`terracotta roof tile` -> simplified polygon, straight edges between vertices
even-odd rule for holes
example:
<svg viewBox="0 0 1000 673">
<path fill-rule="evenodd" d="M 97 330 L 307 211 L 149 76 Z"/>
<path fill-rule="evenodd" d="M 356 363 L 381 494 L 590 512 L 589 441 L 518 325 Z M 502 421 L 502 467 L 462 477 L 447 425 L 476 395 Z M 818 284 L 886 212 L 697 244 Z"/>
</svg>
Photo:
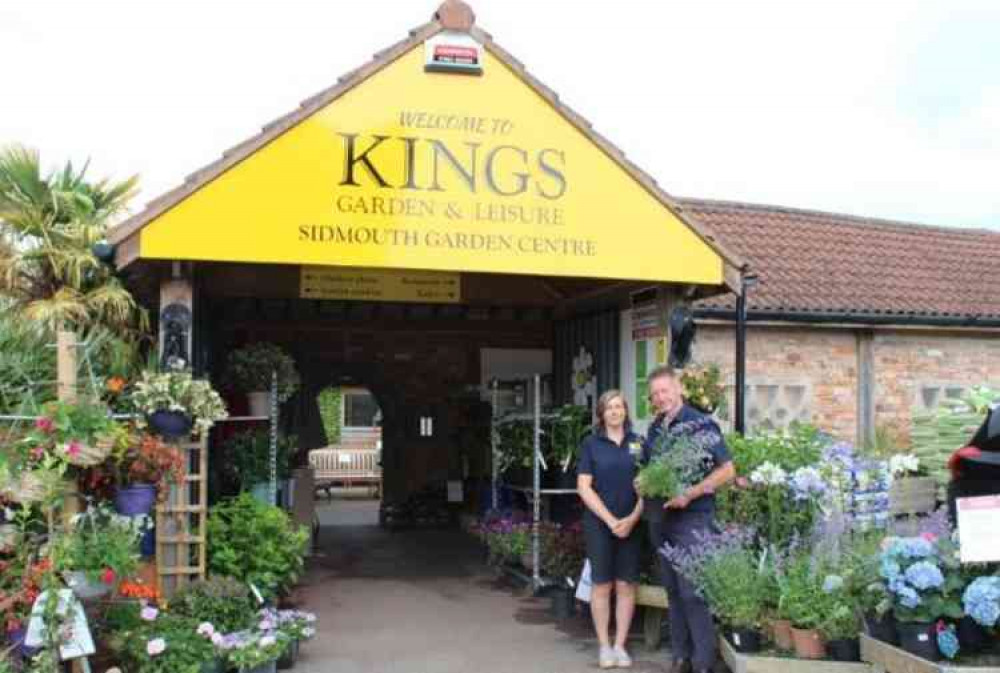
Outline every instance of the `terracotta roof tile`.
<svg viewBox="0 0 1000 673">
<path fill-rule="evenodd" d="M 677 200 L 695 221 L 704 223 L 717 234 L 722 245 L 747 261 L 760 280 L 749 292 L 748 309 L 793 312 L 819 312 L 921 317 L 1000 318 L 1000 291 L 995 290 L 1000 273 L 1000 231 L 938 227 L 772 206 L 684 198 Z M 735 295 L 729 294 L 700 301 L 698 307 L 735 308 Z"/>
</svg>

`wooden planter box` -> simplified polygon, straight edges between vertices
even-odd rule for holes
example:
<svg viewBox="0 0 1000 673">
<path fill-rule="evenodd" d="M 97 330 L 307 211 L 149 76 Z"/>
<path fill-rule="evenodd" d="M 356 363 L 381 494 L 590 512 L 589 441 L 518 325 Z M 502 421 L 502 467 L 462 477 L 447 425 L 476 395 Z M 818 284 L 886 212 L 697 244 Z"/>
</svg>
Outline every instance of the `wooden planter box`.
<svg viewBox="0 0 1000 673">
<path fill-rule="evenodd" d="M 1000 673 L 1000 660 L 993 665 L 984 665 L 956 664 L 946 661 L 933 662 L 914 655 L 897 647 L 862 634 L 860 638 L 862 659 L 871 664 L 873 673 Z"/>
<path fill-rule="evenodd" d="M 907 515 L 928 514 L 936 511 L 937 501 L 937 483 L 932 477 L 904 477 L 893 482 L 889 492 L 890 514 L 894 516 Z"/>
<path fill-rule="evenodd" d="M 636 604 L 644 607 L 643 614 L 643 629 L 645 645 L 651 650 L 658 650 L 661 640 L 661 624 L 668 606 L 668 601 L 665 588 L 661 586 L 641 584 L 637 586 Z"/>
<path fill-rule="evenodd" d="M 733 673 L 872 673 L 872 668 L 868 663 L 854 662 L 843 662 L 828 660 L 810 660 L 787 657 L 771 656 L 767 653 L 755 654 L 746 654 L 738 652 L 724 637 L 719 637 L 719 647 L 721 656 Z"/>
</svg>

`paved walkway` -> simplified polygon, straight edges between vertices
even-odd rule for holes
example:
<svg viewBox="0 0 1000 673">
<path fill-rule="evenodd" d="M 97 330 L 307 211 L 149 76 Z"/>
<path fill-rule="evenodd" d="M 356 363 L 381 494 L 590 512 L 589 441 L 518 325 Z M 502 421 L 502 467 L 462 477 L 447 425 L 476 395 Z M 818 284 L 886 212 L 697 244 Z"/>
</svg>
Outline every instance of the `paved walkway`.
<svg viewBox="0 0 1000 673">
<path fill-rule="evenodd" d="M 481 549 L 465 534 L 454 530 L 389 532 L 370 525 L 327 525 L 371 520 L 371 504 L 336 499 L 319 510 L 323 526 L 307 580 L 306 607 L 319 615 L 319 635 L 305 646 L 296 670 L 305 673 L 560 673 L 596 670 L 596 645 L 587 622 L 582 616 L 559 624 L 550 617 L 548 599 L 533 599 L 492 575 L 484 565 Z M 666 652 L 645 653 L 638 642 L 633 645 L 637 673 L 666 671 Z"/>
</svg>

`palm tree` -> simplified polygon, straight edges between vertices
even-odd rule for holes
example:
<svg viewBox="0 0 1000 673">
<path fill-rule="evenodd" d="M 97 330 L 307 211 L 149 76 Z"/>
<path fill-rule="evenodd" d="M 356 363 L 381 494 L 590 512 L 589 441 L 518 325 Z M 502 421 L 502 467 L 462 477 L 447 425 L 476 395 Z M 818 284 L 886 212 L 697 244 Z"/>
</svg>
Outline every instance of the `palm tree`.
<svg viewBox="0 0 1000 673">
<path fill-rule="evenodd" d="M 83 334 L 98 326 L 126 334 L 145 331 L 149 325 L 147 315 L 109 267 L 92 254 L 93 245 L 104 240 L 111 219 L 124 211 L 136 188 L 137 177 L 120 182 L 112 182 L 106 179 L 93 182 L 86 180 L 87 164 L 78 171 L 68 162 L 62 170 L 43 176 L 37 152 L 17 145 L 0 150 L 0 293 L 10 298 L 13 309 L 28 319 L 40 323 L 53 330 L 71 329 Z"/>
</svg>

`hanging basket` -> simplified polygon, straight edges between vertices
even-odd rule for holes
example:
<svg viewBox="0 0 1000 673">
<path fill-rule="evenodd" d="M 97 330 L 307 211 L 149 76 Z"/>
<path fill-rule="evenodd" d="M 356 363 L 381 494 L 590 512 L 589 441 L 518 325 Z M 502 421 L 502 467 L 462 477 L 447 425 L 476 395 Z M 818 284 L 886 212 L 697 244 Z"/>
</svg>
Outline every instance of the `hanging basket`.
<svg viewBox="0 0 1000 673">
<path fill-rule="evenodd" d="M 190 435 L 193 425 L 193 419 L 189 416 L 181 412 L 165 410 L 159 410 L 147 416 L 147 421 L 151 430 L 168 440 L 177 439 Z"/>
<path fill-rule="evenodd" d="M 111 453 L 114 447 L 113 441 L 109 438 L 99 438 L 92 444 L 77 444 L 78 450 L 72 454 L 67 454 L 66 457 L 67 462 L 78 467 L 92 467 L 103 463 Z"/>
</svg>

